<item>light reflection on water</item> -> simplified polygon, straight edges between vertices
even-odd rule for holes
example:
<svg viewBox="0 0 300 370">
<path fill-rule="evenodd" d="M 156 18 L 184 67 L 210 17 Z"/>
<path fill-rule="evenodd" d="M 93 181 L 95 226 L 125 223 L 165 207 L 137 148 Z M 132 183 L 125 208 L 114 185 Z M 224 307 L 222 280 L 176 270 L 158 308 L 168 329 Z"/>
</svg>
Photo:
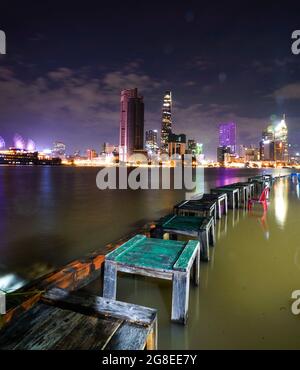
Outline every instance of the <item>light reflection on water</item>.
<svg viewBox="0 0 300 370">
<path fill-rule="evenodd" d="M 283 228 L 285 224 L 288 210 L 288 193 L 286 187 L 286 183 L 285 185 L 282 181 L 280 182 L 275 184 L 274 187 L 274 194 L 275 192 L 274 198 L 275 214 L 278 225 Z"/>
</svg>

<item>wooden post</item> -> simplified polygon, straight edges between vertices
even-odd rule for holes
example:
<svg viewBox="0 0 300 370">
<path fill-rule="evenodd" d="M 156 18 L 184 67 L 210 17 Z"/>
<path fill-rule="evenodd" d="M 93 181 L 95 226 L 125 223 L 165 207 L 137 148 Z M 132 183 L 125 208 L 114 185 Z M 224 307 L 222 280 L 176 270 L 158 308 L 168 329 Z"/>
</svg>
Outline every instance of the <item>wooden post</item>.
<svg viewBox="0 0 300 370">
<path fill-rule="evenodd" d="M 215 237 L 215 225 L 213 224 L 214 225 L 210 228 L 211 238 L 211 242 L 214 247 L 215 244 L 215 240 L 216 242 Z"/>
<path fill-rule="evenodd" d="M 196 286 L 200 285 L 199 284 L 200 276 L 200 248 L 199 248 L 196 255 L 193 265 L 193 281 Z"/>
<path fill-rule="evenodd" d="M 190 279 L 190 271 L 186 272 L 174 271 L 173 276 L 173 281 L 172 304 L 172 313 L 171 320 L 177 322 L 186 324 L 188 316 L 189 291 Z"/>
<path fill-rule="evenodd" d="M 157 350 L 158 348 L 157 342 L 158 332 L 158 326 L 157 319 L 155 319 L 152 326 L 151 330 L 147 338 L 146 343 L 146 349 L 149 350 Z"/>
<path fill-rule="evenodd" d="M 116 298 L 117 284 L 117 267 L 115 263 L 108 260 L 106 260 L 105 263 L 104 281 L 103 292 L 103 297 L 106 298 L 115 300 Z"/>
<path fill-rule="evenodd" d="M 208 231 L 206 230 L 201 230 L 199 233 L 199 238 L 201 250 L 201 259 L 204 261 L 208 262 L 209 260 L 209 244 Z"/>
<path fill-rule="evenodd" d="M 218 204 L 218 219 L 221 219 L 222 217 L 222 213 L 221 200 L 219 199 L 217 200 Z M 225 208 L 225 205 L 224 206 Z"/>
</svg>

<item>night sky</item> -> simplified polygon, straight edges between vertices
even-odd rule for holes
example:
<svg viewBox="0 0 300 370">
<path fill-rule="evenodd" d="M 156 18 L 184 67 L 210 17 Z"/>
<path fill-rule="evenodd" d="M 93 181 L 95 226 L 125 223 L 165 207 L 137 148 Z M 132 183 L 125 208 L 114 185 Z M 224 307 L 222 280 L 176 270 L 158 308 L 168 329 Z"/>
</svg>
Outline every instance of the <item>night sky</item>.
<svg viewBox="0 0 300 370">
<path fill-rule="evenodd" d="M 296 2 L 265 2 L 261 6 L 252 1 L 229 2 L 175 1 L 99 1 L 95 4 L 85 0 L 78 5 L 74 2 L 26 2 L 26 6 L 16 2 L 2 0 L 0 7 L 0 27 L 7 35 L 7 55 L 0 55 L 0 135 L 5 139 L 7 146 L 12 145 L 12 138 L 17 133 L 36 142 L 38 149 L 51 147 L 54 140 L 66 142 L 68 154 L 79 148 L 83 153 L 88 146 L 99 151 L 103 141 L 118 144 L 119 126 L 119 94 L 121 89 L 138 87 L 145 100 L 145 129 L 160 129 L 162 98 L 165 90 L 172 90 L 174 102 L 173 117 L 173 132 L 186 133 L 188 137 L 204 143 L 204 149 L 209 158 L 215 157 L 217 142 L 217 127 L 220 122 L 234 121 L 238 124 L 239 144 L 258 144 L 262 131 L 268 124 L 271 116 L 286 113 L 291 144 L 300 144 L 300 55 L 293 55 L 291 51 L 291 33 L 300 28 L 300 6 Z"/>
</svg>

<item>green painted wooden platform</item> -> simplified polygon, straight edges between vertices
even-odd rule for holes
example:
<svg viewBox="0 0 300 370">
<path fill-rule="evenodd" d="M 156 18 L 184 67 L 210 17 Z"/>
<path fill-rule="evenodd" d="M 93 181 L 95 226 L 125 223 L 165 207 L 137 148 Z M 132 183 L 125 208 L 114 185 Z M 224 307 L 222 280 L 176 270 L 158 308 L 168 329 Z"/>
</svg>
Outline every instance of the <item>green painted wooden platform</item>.
<svg viewBox="0 0 300 370">
<path fill-rule="evenodd" d="M 117 287 L 117 272 L 120 271 L 133 274 L 171 280 L 173 281 L 172 310 L 172 320 L 177 322 L 186 323 L 188 311 L 189 283 L 191 274 L 193 275 L 194 283 L 199 285 L 200 253 L 200 243 L 196 240 L 184 241 L 166 240 L 147 238 L 143 235 L 137 235 L 106 256 L 105 265 L 103 295 L 105 298 L 116 299 Z"/>
<path fill-rule="evenodd" d="M 162 218 L 156 223 L 155 228 L 151 230 L 151 236 L 157 238 L 163 239 L 165 233 L 169 234 L 169 239 L 176 239 L 178 235 L 182 235 L 189 236 L 196 238 L 200 241 L 201 259 L 205 261 L 209 261 L 209 245 L 215 246 L 215 222 L 214 217 L 182 216 L 171 214 Z"/>
<path fill-rule="evenodd" d="M 55 288 L 44 294 L 38 302 L 29 310 L 20 315 L 17 319 L 5 326 L 0 332 L 0 349 L 11 350 L 113 350 L 130 350 L 157 349 L 157 310 L 95 296 L 81 292 L 71 293 L 62 289 Z"/>
</svg>

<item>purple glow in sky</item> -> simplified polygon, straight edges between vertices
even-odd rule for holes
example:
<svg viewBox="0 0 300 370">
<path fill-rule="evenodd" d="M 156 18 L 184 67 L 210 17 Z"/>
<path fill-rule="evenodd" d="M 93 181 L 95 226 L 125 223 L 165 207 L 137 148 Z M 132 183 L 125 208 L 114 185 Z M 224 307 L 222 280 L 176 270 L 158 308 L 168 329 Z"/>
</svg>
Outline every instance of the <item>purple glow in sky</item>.
<svg viewBox="0 0 300 370">
<path fill-rule="evenodd" d="M 14 141 L 13 139 L 14 145 L 14 147 L 18 149 L 25 149 L 25 143 L 23 138 L 19 134 L 15 134 L 14 137 Z"/>
<path fill-rule="evenodd" d="M 1 136 L 0 139 L 0 149 L 4 149 L 5 147 L 5 142 L 3 138 Z"/>
<path fill-rule="evenodd" d="M 36 147 L 35 142 L 31 139 L 30 138 L 27 142 L 26 149 L 29 151 L 35 151 Z"/>
</svg>

